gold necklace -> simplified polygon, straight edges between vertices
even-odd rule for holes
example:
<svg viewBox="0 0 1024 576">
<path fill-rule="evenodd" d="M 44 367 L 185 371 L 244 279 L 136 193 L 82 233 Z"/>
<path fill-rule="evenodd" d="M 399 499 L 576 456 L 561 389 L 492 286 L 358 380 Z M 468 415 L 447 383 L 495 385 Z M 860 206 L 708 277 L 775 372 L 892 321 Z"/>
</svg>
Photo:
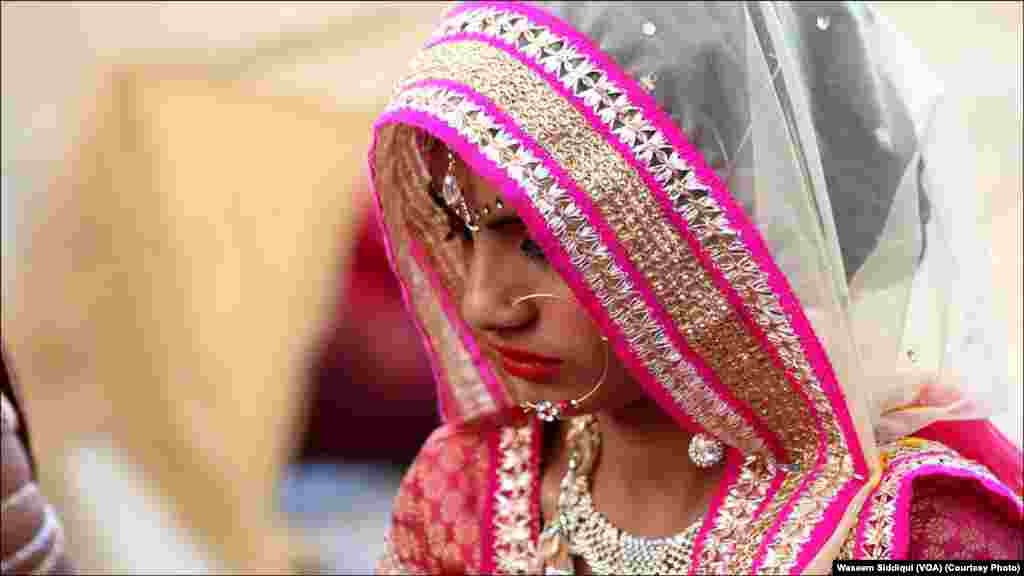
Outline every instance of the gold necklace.
<svg viewBox="0 0 1024 576">
<path fill-rule="evenodd" d="M 593 417 L 588 415 L 572 419 L 567 440 L 570 449 L 569 468 L 561 481 L 556 517 L 546 526 L 540 537 L 541 560 L 545 574 L 574 574 L 573 556 L 580 556 L 596 574 L 653 574 L 688 573 L 693 542 L 701 524 L 699 520 L 680 533 L 669 537 L 647 538 L 632 535 L 613 526 L 605 515 L 595 510 L 590 492 L 590 477 L 600 445 L 600 435 Z"/>
</svg>

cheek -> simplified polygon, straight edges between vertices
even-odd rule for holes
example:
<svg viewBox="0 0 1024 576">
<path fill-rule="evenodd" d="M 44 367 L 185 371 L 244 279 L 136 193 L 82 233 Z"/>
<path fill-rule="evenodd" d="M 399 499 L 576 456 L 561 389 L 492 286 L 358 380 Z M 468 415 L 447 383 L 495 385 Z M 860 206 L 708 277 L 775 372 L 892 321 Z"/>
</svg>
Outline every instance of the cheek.
<svg viewBox="0 0 1024 576">
<path fill-rule="evenodd" d="M 582 368 L 581 385 L 584 389 L 593 384 L 600 375 L 607 357 L 608 368 L 602 387 L 594 399 L 596 404 L 603 408 L 621 407 L 641 399 L 646 395 L 638 382 L 634 380 L 607 342 L 602 341 L 597 326 L 582 309 L 577 309 L 572 316 L 564 318 L 560 325 L 558 336 L 571 345 L 576 351 L 575 355 Z"/>
<path fill-rule="evenodd" d="M 608 407 L 621 407 L 644 398 L 646 394 L 641 385 L 630 375 L 625 366 L 614 354 L 610 352 L 608 372 L 605 382 L 605 390 Z"/>
</svg>

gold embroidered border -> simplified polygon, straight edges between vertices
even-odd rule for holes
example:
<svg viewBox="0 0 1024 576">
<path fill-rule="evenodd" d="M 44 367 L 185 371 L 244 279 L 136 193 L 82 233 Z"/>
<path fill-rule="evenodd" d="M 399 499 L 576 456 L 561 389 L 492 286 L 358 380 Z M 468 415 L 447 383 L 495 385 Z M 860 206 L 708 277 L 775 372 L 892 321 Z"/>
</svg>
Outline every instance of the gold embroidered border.
<svg viewBox="0 0 1024 576">
<path fill-rule="evenodd" d="M 840 489 L 852 475 L 852 463 L 844 469 L 844 461 L 829 457 L 821 471 L 813 476 L 802 494 L 793 502 L 793 497 L 803 481 L 808 478 L 808 473 L 786 474 L 781 486 L 759 516 L 747 526 L 751 536 L 739 542 L 734 558 L 732 573 L 753 573 L 753 562 L 765 536 L 779 518 L 786 505 L 794 505 L 765 550 L 763 560 L 757 569 L 758 573 L 785 574 L 794 572 L 797 558 L 804 546 L 810 542 L 812 533 L 822 520 L 828 507 L 832 503 Z"/>
<path fill-rule="evenodd" d="M 765 459 L 748 455 L 742 465 L 735 483 L 723 500 L 697 555 L 697 567 L 699 572 L 720 574 L 735 573 L 733 566 L 737 564 L 750 565 L 752 558 L 736 558 L 737 542 L 749 538 L 748 525 L 755 519 L 755 515 L 766 497 L 776 471 Z"/>
<path fill-rule="evenodd" d="M 530 532 L 532 487 L 535 482 L 534 473 L 531 467 L 531 457 L 534 450 L 539 450 L 540 446 L 533 446 L 533 431 L 528 424 L 518 427 L 504 427 L 500 432 L 496 491 L 493 495 L 494 549 L 495 565 L 500 572 L 511 574 L 526 574 L 535 556 L 534 542 Z"/>
</svg>

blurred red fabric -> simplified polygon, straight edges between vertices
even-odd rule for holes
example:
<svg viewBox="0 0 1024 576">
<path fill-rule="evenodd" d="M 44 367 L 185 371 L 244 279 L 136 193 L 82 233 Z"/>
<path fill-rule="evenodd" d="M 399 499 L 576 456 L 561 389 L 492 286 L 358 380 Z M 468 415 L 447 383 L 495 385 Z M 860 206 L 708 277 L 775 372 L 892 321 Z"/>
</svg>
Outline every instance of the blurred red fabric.
<svg viewBox="0 0 1024 576">
<path fill-rule="evenodd" d="M 404 306 L 399 286 L 388 262 L 381 233 L 372 213 L 368 213 L 361 224 L 349 270 L 342 277 L 346 283 L 337 304 L 335 317 L 311 367 L 311 402 L 301 456 L 304 461 L 344 460 L 382 460 L 408 464 L 429 434 L 439 423 L 432 372 L 418 333 Z"/>
</svg>

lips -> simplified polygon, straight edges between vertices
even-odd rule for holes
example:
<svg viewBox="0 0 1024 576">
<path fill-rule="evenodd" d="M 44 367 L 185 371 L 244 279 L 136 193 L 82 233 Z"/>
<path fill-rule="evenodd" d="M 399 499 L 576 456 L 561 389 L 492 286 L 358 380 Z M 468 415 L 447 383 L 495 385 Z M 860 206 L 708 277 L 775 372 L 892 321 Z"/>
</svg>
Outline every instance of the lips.
<svg viewBox="0 0 1024 576">
<path fill-rule="evenodd" d="M 502 366 L 507 373 L 527 380 L 539 382 L 550 379 L 558 373 L 562 360 L 542 356 L 520 350 L 495 346 L 501 357 Z"/>
</svg>

